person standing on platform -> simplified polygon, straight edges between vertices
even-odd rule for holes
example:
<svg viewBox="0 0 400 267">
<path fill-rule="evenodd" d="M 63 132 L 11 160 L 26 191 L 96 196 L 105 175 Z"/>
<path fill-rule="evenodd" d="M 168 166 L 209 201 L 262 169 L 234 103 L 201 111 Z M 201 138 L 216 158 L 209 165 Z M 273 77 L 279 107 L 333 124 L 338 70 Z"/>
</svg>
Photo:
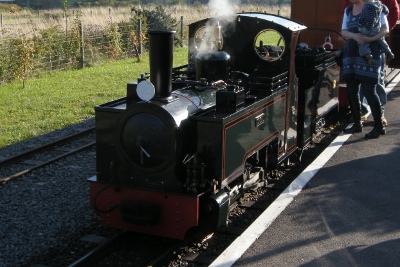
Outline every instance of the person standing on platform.
<svg viewBox="0 0 400 267">
<path fill-rule="evenodd" d="M 387 102 L 387 96 L 385 90 L 385 84 L 384 80 L 385 74 L 385 66 L 386 60 L 384 54 L 382 54 L 383 59 L 382 60 L 381 72 L 376 90 L 380 100 L 382 111 L 382 120 L 385 126 L 387 125 L 387 121 L 383 114 L 385 110 L 384 106 Z M 389 13 L 387 17 L 388 23 L 388 31 L 392 30 L 396 25 L 400 14 L 398 2 L 395 0 L 381 0 L 381 3 L 387 6 L 389 10 Z M 360 93 L 361 105 L 362 121 L 366 121 L 369 110 L 368 112 L 368 105 L 363 95 L 363 91 L 361 87 Z M 342 5 L 342 10 L 344 11 L 346 7 L 353 3 L 349 0 L 343 0 Z"/>
<path fill-rule="evenodd" d="M 364 4 L 363 0 L 349 0 L 352 4 L 345 9 L 342 25 L 342 35 L 346 41 L 344 45 L 343 54 L 342 76 L 346 80 L 348 97 L 353 118 L 353 125 L 344 131 L 347 133 L 353 133 L 362 132 L 360 90 L 360 85 L 371 109 L 371 112 L 374 119 L 375 125 L 372 131 L 366 134 L 364 138 L 377 138 L 381 135 L 385 134 L 386 130 L 382 120 L 382 112 L 379 98 L 376 91 L 381 67 L 381 55 L 380 46 L 377 41 L 385 36 L 388 32 L 386 16 L 379 33 L 372 37 L 365 36 L 360 33 L 358 29 L 358 20 L 362 11 Z M 374 64 L 371 68 L 367 62 L 358 54 L 358 44 L 363 44 L 370 43 L 371 53 L 374 59 Z"/>
</svg>

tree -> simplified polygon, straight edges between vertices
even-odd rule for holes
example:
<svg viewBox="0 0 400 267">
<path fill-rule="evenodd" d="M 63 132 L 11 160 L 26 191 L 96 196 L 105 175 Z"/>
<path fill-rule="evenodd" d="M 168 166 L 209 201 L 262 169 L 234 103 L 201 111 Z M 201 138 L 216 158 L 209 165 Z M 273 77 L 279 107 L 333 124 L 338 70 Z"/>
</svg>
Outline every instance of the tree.
<svg viewBox="0 0 400 267">
<path fill-rule="evenodd" d="M 15 3 L 20 6 L 22 7 L 26 7 L 34 9 L 43 9 L 62 8 L 63 6 L 63 0 L 15 0 Z"/>
</svg>

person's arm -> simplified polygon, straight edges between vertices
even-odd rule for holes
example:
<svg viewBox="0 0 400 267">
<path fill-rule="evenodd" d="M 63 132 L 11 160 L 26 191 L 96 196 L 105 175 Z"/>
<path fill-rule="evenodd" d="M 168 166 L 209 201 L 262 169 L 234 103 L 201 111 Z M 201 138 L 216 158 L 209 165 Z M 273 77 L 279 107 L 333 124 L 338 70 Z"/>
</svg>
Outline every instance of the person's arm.
<svg viewBox="0 0 400 267">
<path fill-rule="evenodd" d="M 342 28 L 341 32 L 342 36 L 345 40 L 349 39 L 353 39 L 357 41 L 357 40 L 360 41 L 360 40 L 357 33 L 354 33 L 347 30 L 347 23 L 348 17 L 347 12 L 344 12 L 342 24 Z"/>
<path fill-rule="evenodd" d="M 352 39 L 356 41 L 357 43 L 362 44 L 367 41 L 363 40 L 363 35 L 359 33 L 354 33 L 344 29 L 342 29 L 341 33 L 344 39 L 349 40 L 347 39 Z"/>
<path fill-rule="evenodd" d="M 371 37 L 366 36 L 362 36 L 361 38 L 363 42 L 363 43 L 367 43 L 381 39 L 385 37 L 389 32 L 387 25 L 387 18 L 386 20 L 386 24 L 382 24 L 381 28 L 379 33 Z"/>
<path fill-rule="evenodd" d="M 348 31 L 347 27 L 348 15 L 346 11 L 346 9 L 343 16 L 341 35 L 345 40 L 352 39 L 359 43 L 364 41 L 361 39 L 361 34 L 359 33 L 355 33 Z"/>
<path fill-rule="evenodd" d="M 381 2 L 387 6 L 389 10 L 389 14 L 387 16 L 388 23 L 389 27 L 388 26 L 389 31 L 393 29 L 396 25 L 396 24 L 399 19 L 400 12 L 399 10 L 399 6 L 396 0 L 386 0 Z"/>
</svg>

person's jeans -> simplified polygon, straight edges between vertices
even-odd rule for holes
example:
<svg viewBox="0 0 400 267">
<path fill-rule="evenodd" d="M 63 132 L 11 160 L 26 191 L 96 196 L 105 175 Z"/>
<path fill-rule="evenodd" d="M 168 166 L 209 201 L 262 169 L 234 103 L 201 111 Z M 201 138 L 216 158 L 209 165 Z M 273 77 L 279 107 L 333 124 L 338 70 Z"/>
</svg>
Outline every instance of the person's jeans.
<svg viewBox="0 0 400 267">
<path fill-rule="evenodd" d="M 381 123 L 382 112 L 379 97 L 376 91 L 377 84 L 369 83 L 364 80 L 352 79 L 346 79 L 347 87 L 347 91 L 354 123 L 358 123 L 361 119 L 360 104 L 360 97 L 359 92 L 362 87 L 364 91 L 364 96 L 367 100 L 371 110 L 372 115 L 376 124 L 380 122 Z"/>
<path fill-rule="evenodd" d="M 385 54 L 381 53 L 381 62 L 382 62 L 380 75 L 377 86 L 376 87 L 376 91 L 379 97 L 382 110 L 382 114 L 383 116 L 385 110 L 384 106 L 387 102 L 387 95 L 385 91 L 385 80 L 384 82 L 385 74 L 385 63 L 386 57 L 385 59 Z M 366 115 L 369 111 L 369 107 L 366 99 L 363 92 L 362 88 L 362 86 L 360 90 L 361 108 L 361 113 L 362 115 Z"/>
</svg>

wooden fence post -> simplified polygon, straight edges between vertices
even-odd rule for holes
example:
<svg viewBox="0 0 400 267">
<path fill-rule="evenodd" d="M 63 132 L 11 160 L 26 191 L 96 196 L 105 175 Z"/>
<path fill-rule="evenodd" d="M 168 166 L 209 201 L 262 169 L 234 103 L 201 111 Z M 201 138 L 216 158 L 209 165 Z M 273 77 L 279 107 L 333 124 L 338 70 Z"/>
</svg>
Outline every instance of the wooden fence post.
<svg viewBox="0 0 400 267">
<path fill-rule="evenodd" d="M 80 61 L 82 70 L 85 66 L 85 62 L 84 64 L 85 60 L 84 45 L 84 39 L 83 24 L 81 20 L 79 28 L 80 36 L 80 41 L 81 45 L 80 49 L 81 55 Z"/>
<path fill-rule="evenodd" d="M 181 39 L 183 43 L 183 27 L 184 29 L 183 22 L 183 16 L 181 16 L 180 23 L 181 38 Z"/>
<path fill-rule="evenodd" d="M 139 58 L 142 53 L 142 22 L 139 18 L 138 23 L 138 43 L 139 41 L 138 48 L 138 56 Z"/>
<path fill-rule="evenodd" d="M 65 35 L 67 39 L 68 33 L 68 17 L 66 12 L 64 12 L 65 16 Z"/>
</svg>

